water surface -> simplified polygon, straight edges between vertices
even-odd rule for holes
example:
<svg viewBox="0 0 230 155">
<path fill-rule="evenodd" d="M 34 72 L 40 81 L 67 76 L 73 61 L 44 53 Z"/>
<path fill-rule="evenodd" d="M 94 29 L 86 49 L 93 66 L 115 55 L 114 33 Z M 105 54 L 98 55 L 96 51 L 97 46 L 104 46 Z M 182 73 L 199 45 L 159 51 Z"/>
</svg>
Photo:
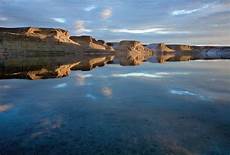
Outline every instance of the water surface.
<svg viewBox="0 0 230 155">
<path fill-rule="evenodd" d="M 158 64 L 146 63 L 140 66 L 124 67 L 117 65 L 110 65 L 87 72 L 79 71 L 73 71 L 71 75 L 66 78 L 29 81 L 30 80 L 0 80 L 0 154 L 61 154 L 113 154 L 179 154 L 226 155 L 230 154 L 230 70 L 230 60 L 224 60 L 204 61 L 181 62 L 171 62 L 163 64 Z"/>
</svg>

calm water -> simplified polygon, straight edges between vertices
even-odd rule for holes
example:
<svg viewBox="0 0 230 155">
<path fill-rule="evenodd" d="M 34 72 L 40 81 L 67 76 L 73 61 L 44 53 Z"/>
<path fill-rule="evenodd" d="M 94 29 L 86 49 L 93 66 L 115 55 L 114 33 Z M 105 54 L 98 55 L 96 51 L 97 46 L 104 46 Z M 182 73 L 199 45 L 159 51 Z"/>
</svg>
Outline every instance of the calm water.
<svg viewBox="0 0 230 155">
<path fill-rule="evenodd" d="M 118 65 L 110 65 L 87 72 L 78 71 L 72 72 L 71 76 L 60 79 L 53 79 L 33 81 L 25 80 L 0 80 L 0 155 L 11 154 L 94 154 L 177 154 L 226 155 L 230 155 L 230 61 L 207 61 L 175 62 L 163 64 L 159 64 L 145 63 L 144 65 L 132 67 L 122 67 Z"/>
</svg>

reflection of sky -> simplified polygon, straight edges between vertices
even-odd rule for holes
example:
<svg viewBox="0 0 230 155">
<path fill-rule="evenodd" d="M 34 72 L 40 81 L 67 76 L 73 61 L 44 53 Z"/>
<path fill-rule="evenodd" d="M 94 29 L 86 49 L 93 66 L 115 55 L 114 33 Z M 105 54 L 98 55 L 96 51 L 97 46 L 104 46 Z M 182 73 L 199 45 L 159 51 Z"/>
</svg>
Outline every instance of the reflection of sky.
<svg viewBox="0 0 230 155">
<path fill-rule="evenodd" d="M 156 151 L 168 149 L 176 154 L 182 153 L 180 152 L 195 154 L 204 154 L 214 147 L 218 150 L 225 151 L 229 148 L 227 143 L 230 139 L 226 132 L 230 130 L 229 125 L 230 119 L 230 99 L 229 95 L 230 91 L 229 70 L 230 61 L 208 62 L 191 61 L 193 62 L 181 62 L 158 64 L 146 63 L 140 66 L 128 67 L 116 67 L 116 65 L 110 65 L 87 72 L 78 71 L 74 72 L 68 77 L 58 79 L 38 80 L 33 81 L 27 80 L 0 80 L 0 87 L 1 94 L 0 99 L 0 127 L 0 144 L 4 140 L 3 150 L 7 150 L 11 141 L 23 145 L 25 150 L 31 148 L 43 151 L 39 146 L 45 144 L 50 150 L 55 151 L 58 147 L 60 150 L 79 151 L 83 154 L 87 150 L 90 154 L 94 154 L 98 147 L 108 155 L 111 150 L 118 154 L 117 147 L 122 151 L 120 152 L 133 150 L 137 152 L 142 152 L 143 148 L 149 152 L 152 146 L 157 146 Z M 20 145 L 13 148 L 21 150 Z M 128 144 L 130 150 L 126 149 Z M 10 86 L 8 89 L 4 86 Z M 158 78 L 154 78 L 157 74 Z M 89 145 L 91 149 L 87 149 Z M 166 150 L 163 154 L 167 154 Z"/>
</svg>

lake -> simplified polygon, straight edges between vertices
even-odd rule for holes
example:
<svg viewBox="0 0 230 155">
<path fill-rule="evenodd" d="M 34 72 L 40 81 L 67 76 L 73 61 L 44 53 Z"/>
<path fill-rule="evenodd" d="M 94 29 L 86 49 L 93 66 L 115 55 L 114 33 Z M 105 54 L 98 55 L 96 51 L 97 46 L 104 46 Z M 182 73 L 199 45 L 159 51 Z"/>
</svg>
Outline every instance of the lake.
<svg viewBox="0 0 230 155">
<path fill-rule="evenodd" d="M 43 80 L 22 80 L 18 79 L 4 80 L 0 80 L 0 154 L 66 154 L 108 154 L 112 155 L 125 154 L 162 154 L 189 155 L 193 154 L 208 155 L 230 155 L 230 60 L 197 60 L 199 61 L 173 62 L 169 62 L 162 64 L 146 62 L 142 65 L 136 66 L 123 67 L 119 65 L 113 64 L 100 68 L 99 67 L 91 71 L 72 71 L 69 77 Z"/>
</svg>

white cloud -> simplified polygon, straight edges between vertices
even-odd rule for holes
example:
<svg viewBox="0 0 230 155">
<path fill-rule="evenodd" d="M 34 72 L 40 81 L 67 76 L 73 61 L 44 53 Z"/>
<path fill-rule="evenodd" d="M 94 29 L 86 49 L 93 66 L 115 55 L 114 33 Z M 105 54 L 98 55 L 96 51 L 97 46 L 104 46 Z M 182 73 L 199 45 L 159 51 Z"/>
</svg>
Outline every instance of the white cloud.
<svg viewBox="0 0 230 155">
<path fill-rule="evenodd" d="M 202 7 L 196 9 L 186 10 L 184 9 L 180 10 L 176 10 L 171 13 L 173 16 L 185 15 L 190 14 L 201 11 L 210 7 L 212 5 L 209 4 L 207 4 Z"/>
<path fill-rule="evenodd" d="M 86 8 L 85 6 L 84 11 L 89 12 L 97 8 L 95 7 L 97 6 L 92 5 L 87 7 Z"/>
<path fill-rule="evenodd" d="M 9 19 L 5 17 L 0 17 L 0 21 L 5 21 Z"/>
<path fill-rule="evenodd" d="M 66 19 L 64 18 L 50 18 L 56 22 L 61 23 L 65 23 L 66 21 Z"/>
<path fill-rule="evenodd" d="M 75 22 L 75 29 L 77 33 L 77 34 L 81 34 L 91 32 L 93 31 L 89 29 L 86 29 L 85 25 L 85 21 L 81 20 L 79 20 Z"/>
<path fill-rule="evenodd" d="M 187 31 L 176 31 L 171 29 L 161 28 L 156 28 L 140 29 L 111 29 L 105 28 L 107 29 L 102 29 L 100 30 L 109 31 L 115 33 L 122 33 L 137 34 L 144 34 L 148 33 L 163 34 L 161 35 L 168 34 L 188 34 L 191 32 Z"/>
<path fill-rule="evenodd" d="M 107 29 L 110 31 L 116 33 L 125 33 L 140 34 L 145 33 L 156 32 L 164 29 L 162 28 L 151 28 L 149 29 Z"/>
<path fill-rule="evenodd" d="M 106 19 L 110 18 L 112 15 L 112 9 L 111 8 L 107 8 L 103 10 L 102 9 L 101 15 L 100 13 L 101 18 L 105 20 Z"/>
<path fill-rule="evenodd" d="M 165 35 L 170 34 L 189 34 L 192 32 L 188 31 L 175 31 L 171 30 L 173 31 L 166 30 L 162 31 L 158 31 L 155 33 L 164 35 L 165 33 Z"/>
</svg>

